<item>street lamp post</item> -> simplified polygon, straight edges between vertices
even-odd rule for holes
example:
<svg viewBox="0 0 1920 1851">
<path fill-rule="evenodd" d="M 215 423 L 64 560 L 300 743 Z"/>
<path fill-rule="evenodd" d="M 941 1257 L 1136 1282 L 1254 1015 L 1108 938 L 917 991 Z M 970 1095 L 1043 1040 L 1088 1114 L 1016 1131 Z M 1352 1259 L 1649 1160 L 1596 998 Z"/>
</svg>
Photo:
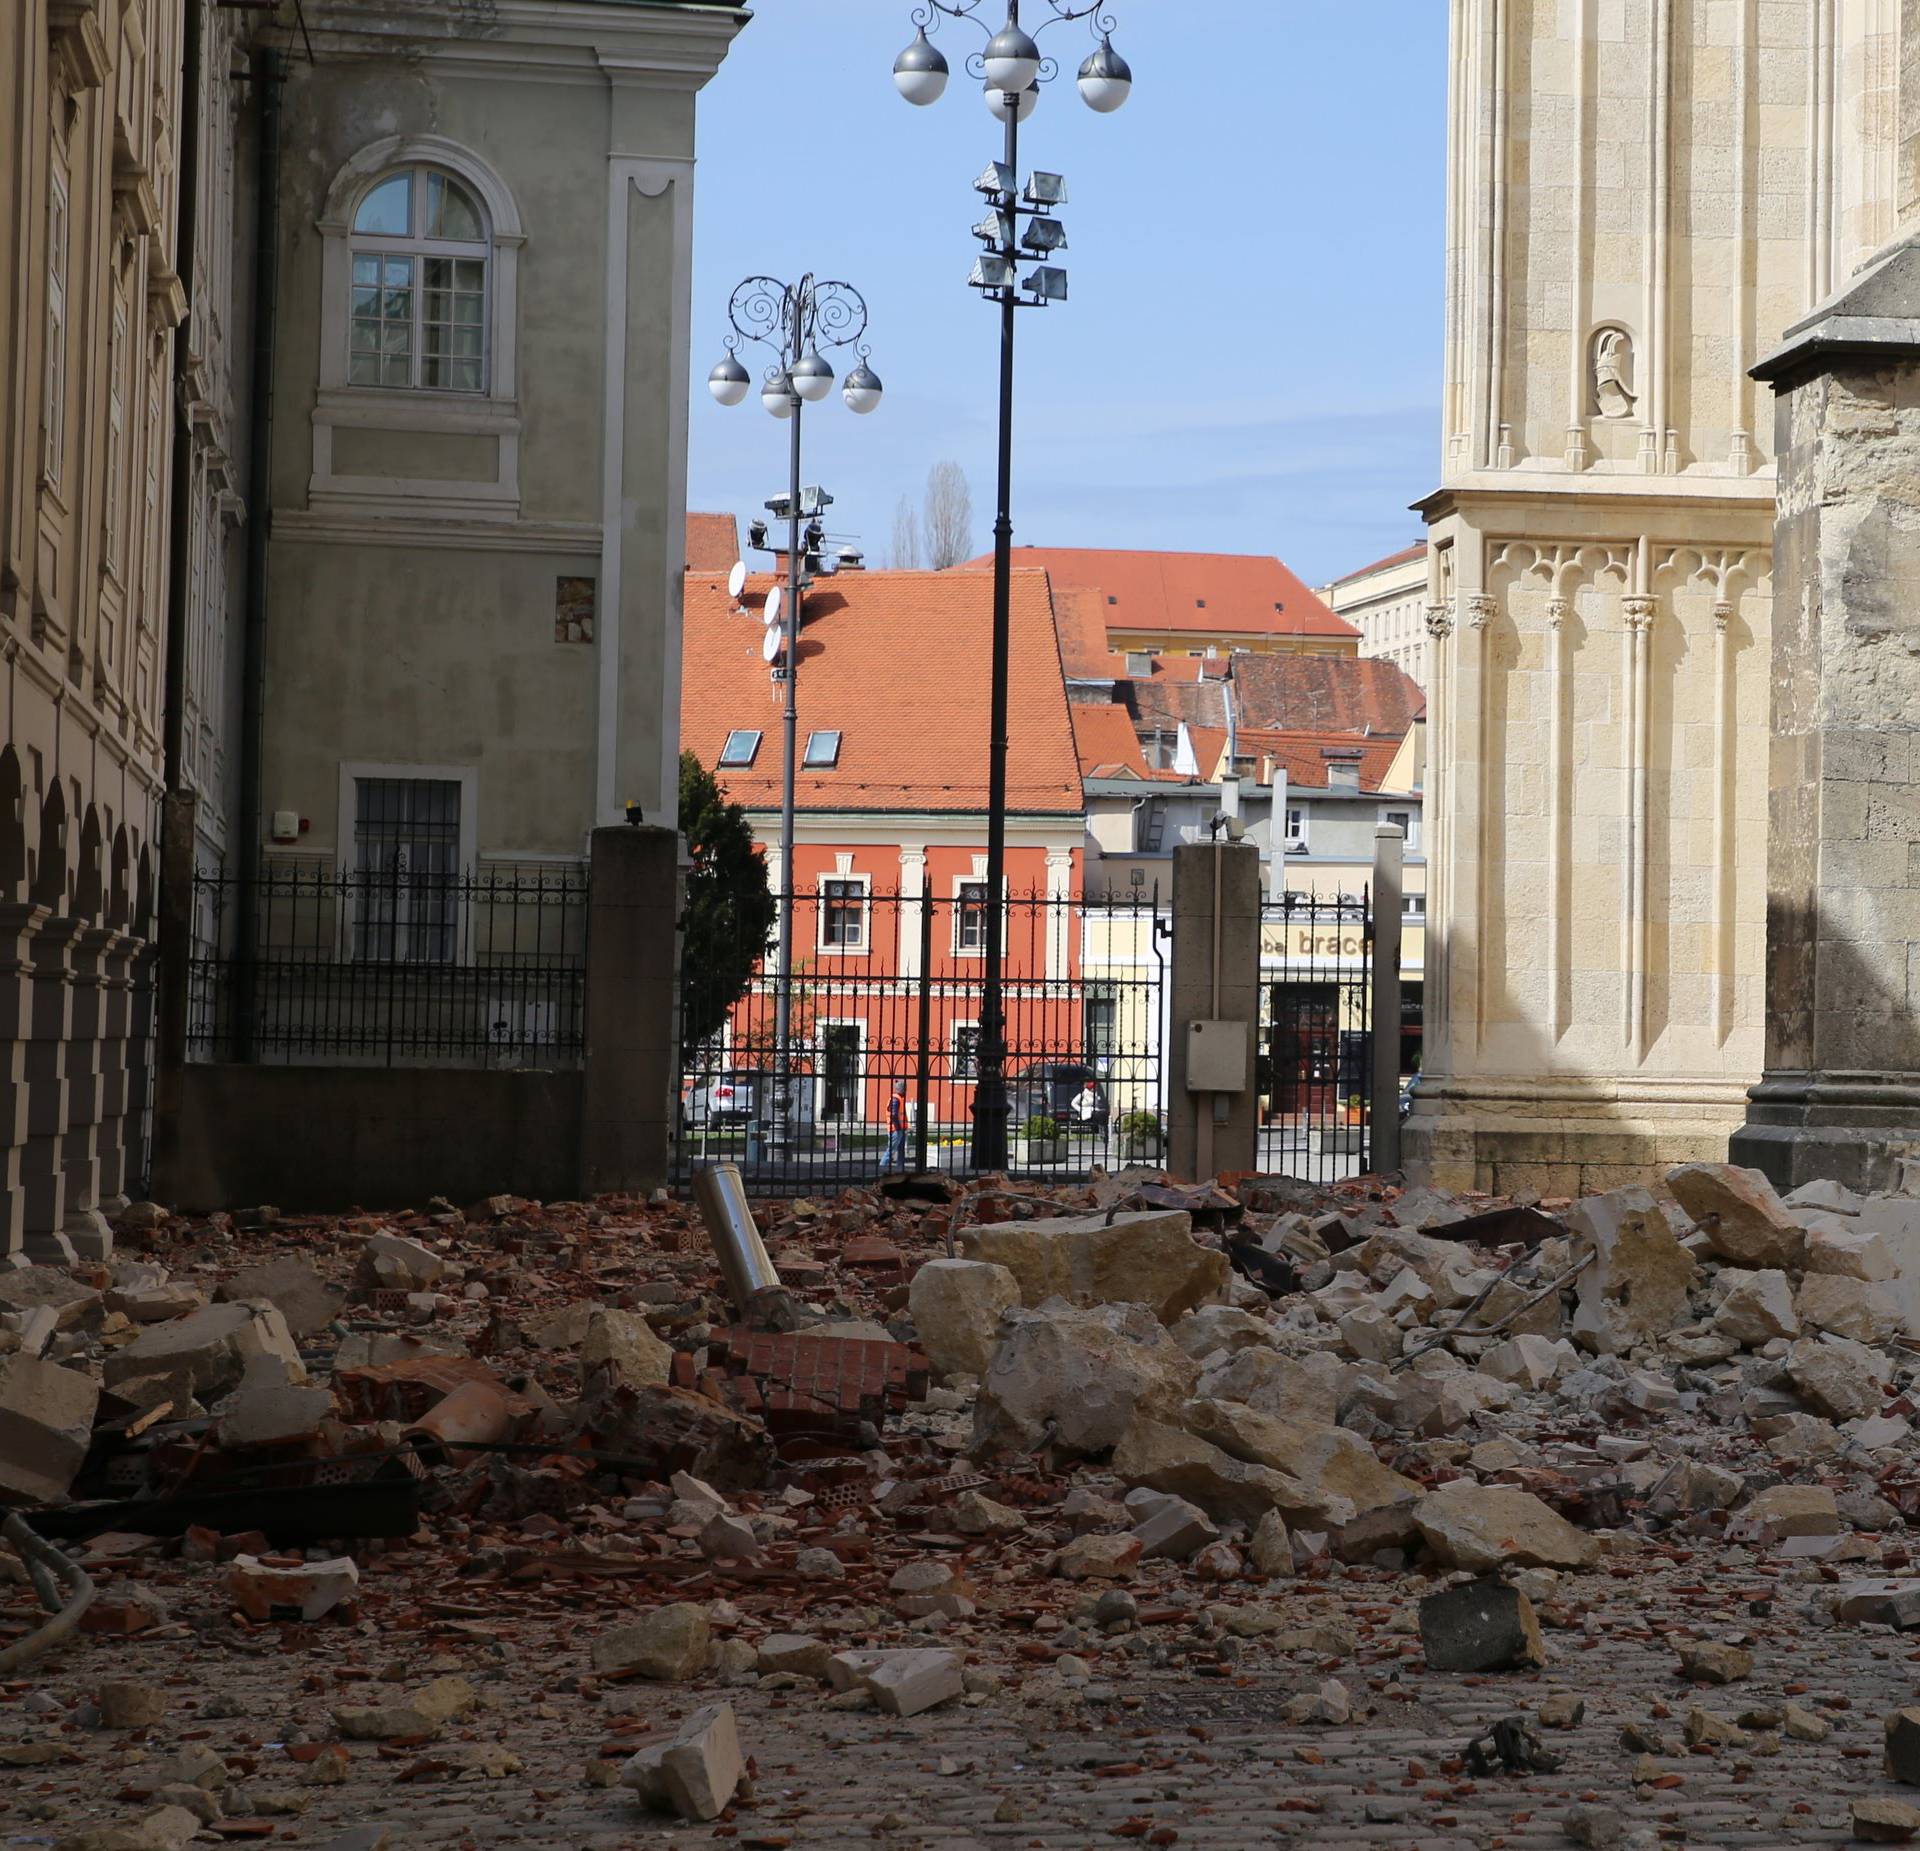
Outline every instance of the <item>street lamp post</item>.
<svg viewBox="0 0 1920 1851">
<path fill-rule="evenodd" d="M 1034 112 L 1041 86 L 1059 73 L 1021 23 L 1021 0 L 1006 0 L 1006 24 L 995 34 L 981 13 L 993 0 L 924 0 L 911 14 L 919 33 L 895 62 L 895 85 L 914 106 L 932 105 L 945 92 L 951 68 L 929 35 L 943 16 L 968 21 L 991 33 L 986 48 L 967 59 L 969 73 L 983 81 L 987 108 L 1004 126 L 1004 156 L 975 185 L 989 200 L 990 215 L 974 228 L 984 247 L 969 283 L 999 308 L 1001 324 L 984 961 L 972 1155 L 975 1169 L 1003 1169 L 1008 1157 L 1004 983 L 1005 859 L 1011 604 L 1013 416 L 1016 311 L 1067 299 L 1067 273 L 1050 260 L 1066 248 L 1065 229 L 1052 212 L 1066 201 L 1065 183 L 1059 175 L 1035 174 L 1022 192 L 1019 179 L 1019 126 Z M 1078 87 L 1087 106 L 1104 115 L 1121 107 L 1131 93 L 1132 71 L 1110 42 L 1118 23 L 1102 1 L 1029 0 L 1046 11 L 1034 30 L 1087 18 L 1098 43 L 1079 70 Z M 1017 269 L 1023 260 L 1035 265 L 1023 279 Z"/>
<path fill-rule="evenodd" d="M 710 373 L 709 390 L 721 406 L 737 406 L 748 396 L 752 381 L 738 354 L 742 341 L 765 347 L 776 357 L 765 373 L 761 401 L 771 416 L 790 423 L 788 494 L 766 504 L 769 512 L 788 522 L 787 581 L 783 608 L 769 612 L 769 628 L 784 615 L 784 638 L 775 680 L 784 679 L 781 875 L 778 914 L 772 1149 L 784 1153 L 790 1146 L 791 1021 L 793 957 L 795 806 L 798 728 L 797 683 L 803 595 L 810 582 L 802 556 L 802 521 L 812 530 L 832 498 L 819 489 L 802 489 L 802 427 L 804 405 L 825 400 L 835 383 L 835 372 L 822 351 L 857 345 L 859 361 L 843 383 L 843 401 L 858 415 L 870 414 L 881 403 L 883 384 L 867 363 L 869 351 L 861 342 L 868 323 L 867 304 L 847 282 L 818 281 L 810 274 L 790 286 L 766 275 L 747 278 L 730 298 L 726 356 Z"/>
</svg>

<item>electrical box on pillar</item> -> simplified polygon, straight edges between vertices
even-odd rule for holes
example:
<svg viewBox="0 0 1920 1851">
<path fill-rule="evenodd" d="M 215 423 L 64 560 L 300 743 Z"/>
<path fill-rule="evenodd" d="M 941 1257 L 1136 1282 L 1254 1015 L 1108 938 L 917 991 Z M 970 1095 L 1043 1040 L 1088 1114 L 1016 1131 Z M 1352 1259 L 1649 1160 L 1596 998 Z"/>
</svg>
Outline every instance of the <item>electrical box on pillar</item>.
<svg viewBox="0 0 1920 1851">
<path fill-rule="evenodd" d="M 1186 1090 L 1193 1093 L 1244 1093 L 1248 1085 L 1247 1041 L 1248 1027 L 1245 1021 L 1201 1020 L 1187 1024 Z"/>
</svg>

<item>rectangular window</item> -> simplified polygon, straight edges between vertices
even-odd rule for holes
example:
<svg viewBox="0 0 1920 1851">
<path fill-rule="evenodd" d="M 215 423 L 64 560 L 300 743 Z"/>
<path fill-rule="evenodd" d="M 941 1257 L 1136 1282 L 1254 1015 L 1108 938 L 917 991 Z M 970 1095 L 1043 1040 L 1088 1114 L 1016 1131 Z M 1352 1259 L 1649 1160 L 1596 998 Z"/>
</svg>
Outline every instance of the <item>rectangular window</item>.
<svg viewBox="0 0 1920 1851">
<path fill-rule="evenodd" d="M 806 769 L 824 769 L 836 767 L 839 758 L 842 734 L 837 731 L 820 731 L 809 734 L 803 762 Z"/>
<path fill-rule="evenodd" d="M 1382 824 L 1400 828 L 1405 839 L 1405 849 L 1408 853 L 1417 851 L 1419 843 L 1418 813 L 1407 809 L 1382 810 L 1381 818 Z"/>
<path fill-rule="evenodd" d="M 956 898 L 954 947 L 956 954 L 968 955 L 985 953 L 987 931 L 986 883 L 982 881 L 965 881 L 959 885 Z"/>
<path fill-rule="evenodd" d="M 980 1029 L 977 1023 L 955 1023 L 952 1029 L 950 1065 L 950 1077 L 955 1080 L 971 1080 L 977 1077 L 980 1039 Z"/>
<path fill-rule="evenodd" d="M 357 252 L 353 257 L 350 351 L 350 379 L 353 384 L 407 387 L 413 383 L 414 272 L 412 259 Z"/>
<path fill-rule="evenodd" d="M 1304 843 L 1306 834 L 1306 814 L 1303 807 L 1289 806 L 1286 811 L 1285 820 L 1285 839 L 1290 843 Z"/>
<path fill-rule="evenodd" d="M 357 778 L 353 852 L 361 890 L 353 922 L 353 956 L 358 959 L 413 963 L 452 963 L 457 944 L 461 786 L 456 780 Z"/>
<path fill-rule="evenodd" d="M 1099 1065 L 1118 1054 L 1118 995 L 1111 986 L 1088 984 L 1085 998 L 1085 1050 L 1088 1063 Z"/>
<path fill-rule="evenodd" d="M 830 880 L 823 882 L 821 891 L 822 943 L 827 949 L 858 950 L 864 948 L 866 940 L 866 884 L 857 880 Z"/>
<path fill-rule="evenodd" d="M 753 765 L 763 734 L 757 730 L 737 730 L 729 734 L 718 761 L 721 768 L 744 768 Z"/>
<path fill-rule="evenodd" d="M 422 338 L 424 385 L 430 388 L 474 392 L 481 390 L 485 264 L 478 258 L 425 257 Z"/>
<path fill-rule="evenodd" d="M 42 428 L 42 470 L 47 481 L 57 488 L 61 482 L 64 460 L 69 224 L 69 201 L 66 177 L 56 169 L 52 174 L 49 195 L 47 325 L 43 383 Z"/>
<path fill-rule="evenodd" d="M 1403 916 L 1409 920 L 1425 921 L 1426 916 L 1426 894 L 1404 894 L 1403 899 Z"/>
</svg>

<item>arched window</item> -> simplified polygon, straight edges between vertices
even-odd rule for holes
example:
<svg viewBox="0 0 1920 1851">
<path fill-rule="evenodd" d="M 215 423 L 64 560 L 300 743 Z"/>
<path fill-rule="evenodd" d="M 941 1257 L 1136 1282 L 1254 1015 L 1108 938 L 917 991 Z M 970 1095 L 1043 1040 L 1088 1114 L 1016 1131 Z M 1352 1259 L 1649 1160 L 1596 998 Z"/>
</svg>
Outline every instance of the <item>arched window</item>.
<svg viewBox="0 0 1920 1851">
<path fill-rule="evenodd" d="M 487 390 L 490 227 L 477 194 L 452 174 L 426 164 L 384 172 L 362 194 L 352 217 L 348 384 L 476 394 Z"/>
</svg>

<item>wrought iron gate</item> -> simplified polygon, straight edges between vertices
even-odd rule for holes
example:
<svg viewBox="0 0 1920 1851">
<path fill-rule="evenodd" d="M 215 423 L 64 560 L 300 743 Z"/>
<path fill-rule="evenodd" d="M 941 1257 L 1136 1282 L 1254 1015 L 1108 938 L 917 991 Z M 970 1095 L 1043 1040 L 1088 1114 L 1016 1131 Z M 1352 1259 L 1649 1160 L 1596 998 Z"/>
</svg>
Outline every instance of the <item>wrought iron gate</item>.
<svg viewBox="0 0 1920 1851">
<path fill-rule="evenodd" d="M 986 920 L 983 883 L 956 877 L 928 896 L 876 893 L 857 876 L 793 894 L 794 936 L 786 1110 L 778 1110 L 777 964 L 770 946 L 687 946 L 682 985 L 683 1048 L 675 1177 L 684 1181 L 700 1161 L 737 1161 L 751 1190 L 765 1194 L 825 1193 L 898 1167 L 970 1171 Z M 1064 1181 L 1132 1161 L 1160 1162 L 1164 1142 L 1165 946 L 1156 888 L 1101 901 L 1038 894 L 1005 902 L 1004 965 L 1010 1169 Z"/>
<path fill-rule="evenodd" d="M 1370 1166 L 1371 981 L 1375 933 L 1368 889 L 1352 895 L 1288 893 L 1262 905 L 1261 1020 L 1258 1074 L 1262 1168 L 1321 1184 L 1365 1173 Z"/>
</svg>

